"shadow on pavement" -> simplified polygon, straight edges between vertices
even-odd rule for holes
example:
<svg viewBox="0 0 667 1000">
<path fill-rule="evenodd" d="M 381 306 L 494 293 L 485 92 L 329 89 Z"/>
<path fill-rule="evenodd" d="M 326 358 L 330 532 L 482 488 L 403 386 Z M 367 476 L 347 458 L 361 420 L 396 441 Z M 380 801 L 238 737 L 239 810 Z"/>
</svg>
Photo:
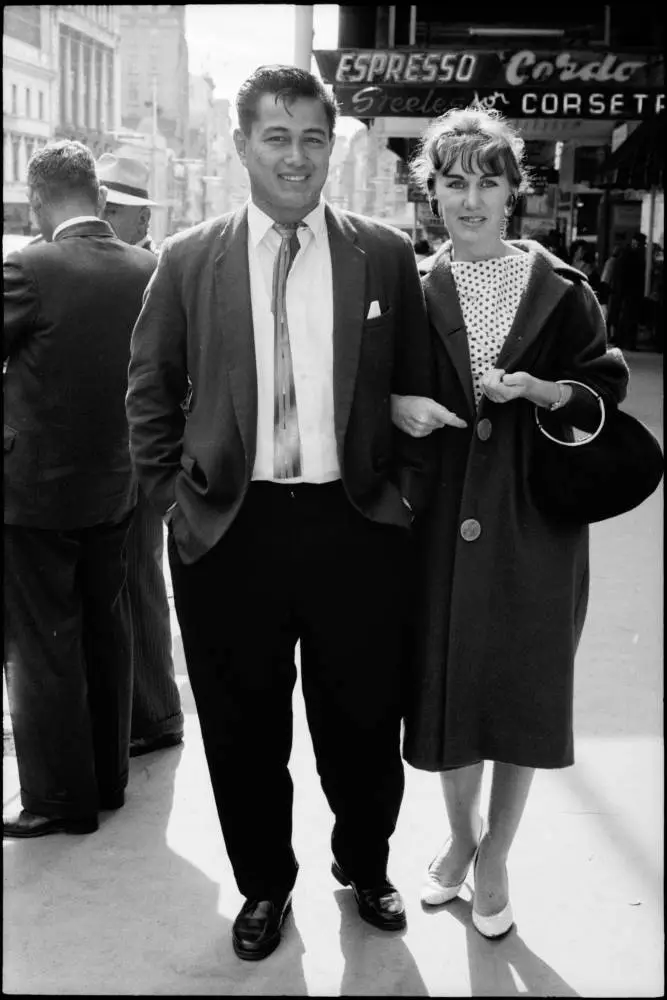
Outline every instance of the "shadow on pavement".
<svg viewBox="0 0 667 1000">
<path fill-rule="evenodd" d="M 472 923 L 472 902 L 459 898 L 441 907 L 427 908 L 435 916 L 444 909 L 465 927 L 471 990 L 471 996 L 511 997 L 516 996 L 541 997 L 576 997 L 580 996 L 557 972 L 528 948 L 518 933 L 515 924 L 505 937 L 497 940 L 489 940 L 480 935 Z"/>
<path fill-rule="evenodd" d="M 404 932 L 386 932 L 374 928 L 360 919 L 352 891 L 343 889 L 334 892 L 334 896 L 341 912 L 340 943 L 344 964 L 344 970 L 339 992 L 339 996 L 429 996 L 428 990 L 420 974 L 415 960 L 402 939 Z"/>
<path fill-rule="evenodd" d="M 183 748 L 174 748 L 132 767 L 126 805 L 118 812 L 102 814 L 99 832 L 85 836 L 56 835 L 36 840 L 4 842 L 4 913 L 3 992 L 23 994 L 53 993 L 55 984 L 60 995 L 143 995 L 195 993 L 223 995 L 246 975 L 230 946 L 231 921 L 219 913 L 219 884 L 169 847 L 168 828 L 173 805 L 175 779 Z"/>
</svg>

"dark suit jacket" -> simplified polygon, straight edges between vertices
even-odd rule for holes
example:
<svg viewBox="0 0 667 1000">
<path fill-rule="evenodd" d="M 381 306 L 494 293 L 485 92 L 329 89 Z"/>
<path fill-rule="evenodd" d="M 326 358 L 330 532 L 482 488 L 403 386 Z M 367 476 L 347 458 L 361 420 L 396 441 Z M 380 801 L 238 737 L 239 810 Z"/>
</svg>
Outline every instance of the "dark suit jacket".
<svg viewBox="0 0 667 1000">
<path fill-rule="evenodd" d="M 129 455 L 127 423 L 124 404 L 131 333 L 141 307 L 142 295 L 157 262 L 151 252 L 123 244 L 104 221 L 89 221 L 67 228 L 52 242 L 36 243 L 8 256 L 4 264 L 4 333 L 3 356 L 8 362 L 4 378 L 4 471 L 5 523 L 64 530 L 120 520 L 136 503 L 136 488 Z"/>
<path fill-rule="evenodd" d="M 256 444 L 257 384 L 247 247 L 248 231 L 246 207 L 167 239 L 133 335 L 127 404 L 132 455 L 143 490 L 163 514 L 177 500 L 172 520 L 174 537 L 183 561 L 194 562 L 217 543 L 238 512 L 253 472 Z M 417 512 L 425 503 L 432 466 L 428 460 L 433 448 L 428 439 L 414 439 L 393 429 L 390 418 L 390 393 L 432 395 L 432 365 L 425 306 L 410 239 L 395 229 L 327 206 L 326 213 L 333 274 L 334 407 L 337 448 L 343 483 L 350 501 L 366 516 L 376 521 L 409 527 L 410 516 L 400 497 L 404 495 Z M 187 417 L 180 406 L 186 395 L 188 376 L 192 383 L 192 399 Z M 369 305 L 377 299 L 382 315 L 366 321 Z"/>
</svg>

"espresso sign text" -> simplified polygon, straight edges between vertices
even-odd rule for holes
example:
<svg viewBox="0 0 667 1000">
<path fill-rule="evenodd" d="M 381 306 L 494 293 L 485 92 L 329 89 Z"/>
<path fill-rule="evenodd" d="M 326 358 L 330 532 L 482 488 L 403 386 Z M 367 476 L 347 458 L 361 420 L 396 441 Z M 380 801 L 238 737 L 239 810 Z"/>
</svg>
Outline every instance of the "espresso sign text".
<svg viewBox="0 0 667 1000">
<path fill-rule="evenodd" d="M 372 85 L 399 87 L 414 85 L 430 86 L 434 85 L 566 89 L 585 87 L 594 89 L 659 88 L 664 87 L 664 69 L 662 61 L 650 63 L 643 55 L 634 54 L 558 51 L 540 51 L 525 49 L 515 51 L 465 50 L 319 50 L 314 53 L 324 81 L 335 86 Z"/>
</svg>

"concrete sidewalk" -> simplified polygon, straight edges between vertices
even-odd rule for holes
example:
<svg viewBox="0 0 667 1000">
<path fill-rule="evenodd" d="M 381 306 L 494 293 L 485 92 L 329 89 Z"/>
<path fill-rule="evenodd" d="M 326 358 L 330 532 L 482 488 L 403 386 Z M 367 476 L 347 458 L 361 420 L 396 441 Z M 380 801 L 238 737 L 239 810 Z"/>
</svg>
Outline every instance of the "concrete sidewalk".
<svg viewBox="0 0 667 1000">
<path fill-rule="evenodd" d="M 222 844 L 175 615 L 174 649 L 186 720 L 185 746 L 133 760 L 126 807 L 103 816 L 99 832 L 82 837 L 59 835 L 33 841 L 4 841 L 4 990 L 5 994 L 129 995 L 658 997 L 663 994 L 663 920 L 662 561 L 662 488 L 635 511 L 591 528 L 592 586 L 588 620 L 578 657 L 575 706 L 576 766 L 559 771 L 538 772 L 510 861 L 510 883 L 516 926 L 504 940 L 487 942 L 472 928 L 469 888 L 454 903 L 433 910 L 421 908 L 418 892 L 423 870 L 448 832 L 437 776 L 406 768 L 406 795 L 392 847 L 390 874 L 407 901 L 408 929 L 397 936 L 377 931 L 360 921 L 349 890 L 341 889 L 329 874 L 331 818 L 317 779 L 300 692 L 295 695 L 295 735 L 291 769 L 295 782 L 295 848 L 301 868 L 282 944 L 270 958 L 256 965 L 238 960 L 231 949 L 230 929 L 241 903 Z M 628 407 L 662 435 L 662 357 L 644 353 L 627 356 L 633 371 Z M 19 801 L 15 757 L 4 758 L 4 804 Z"/>
</svg>

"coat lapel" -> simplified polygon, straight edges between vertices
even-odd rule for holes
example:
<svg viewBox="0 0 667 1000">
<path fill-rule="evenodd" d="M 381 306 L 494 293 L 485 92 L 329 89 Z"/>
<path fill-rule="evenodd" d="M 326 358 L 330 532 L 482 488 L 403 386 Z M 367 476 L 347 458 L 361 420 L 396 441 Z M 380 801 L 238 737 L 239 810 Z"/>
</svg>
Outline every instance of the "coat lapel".
<svg viewBox="0 0 667 1000">
<path fill-rule="evenodd" d="M 365 252 L 357 244 L 355 230 L 345 218 L 327 206 L 325 210 L 331 259 L 333 287 L 333 362 L 335 430 L 339 453 L 343 454 L 343 445 L 351 408 L 355 385 L 365 313 L 367 261 Z"/>
<path fill-rule="evenodd" d="M 496 367 L 514 371 L 520 370 L 520 363 L 541 332 L 546 322 L 570 286 L 568 282 L 556 274 L 548 256 L 537 248 L 526 290 L 522 296 L 512 325 L 496 361 Z"/>
<path fill-rule="evenodd" d="M 496 361 L 496 367 L 511 371 L 519 370 L 521 361 L 539 336 L 546 322 L 570 286 L 554 269 L 567 270 L 566 265 L 546 252 L 535 241 L 515 242 L 520 248 L 536 250 L 536 254 L 526 290 L 522 297 L 510 330 Z M 430 319 L 451 359 L 463 388 L 471 413 L 476 413 L 470 365 L 467 334 L 453 276 L 446 255 L 437 258 L 424 280 L 424 291 Z"/>
<path fill-rule="evenodd" d="M 463 389 L 470 413 L 474 414 L 476 410 L 474 398 L 467 333 L 451 269 L 445 258 L 436 260 L 424 280 L 423 287 L 430 321 L 440 338 L 452 362 Z"/>
<path fill-rule="evenodd" d="M 215 290 L 220 328 L 223 332 L 223 347 L 235 413 L 249 465 L 253 465 L 256 448 L 257 391 L 256 362 L 248 258 L 248 233 L 247 208 L 244 207 L 231 217 L 221 235 L 222 248 L 215 260 Z"/>
</svg>

